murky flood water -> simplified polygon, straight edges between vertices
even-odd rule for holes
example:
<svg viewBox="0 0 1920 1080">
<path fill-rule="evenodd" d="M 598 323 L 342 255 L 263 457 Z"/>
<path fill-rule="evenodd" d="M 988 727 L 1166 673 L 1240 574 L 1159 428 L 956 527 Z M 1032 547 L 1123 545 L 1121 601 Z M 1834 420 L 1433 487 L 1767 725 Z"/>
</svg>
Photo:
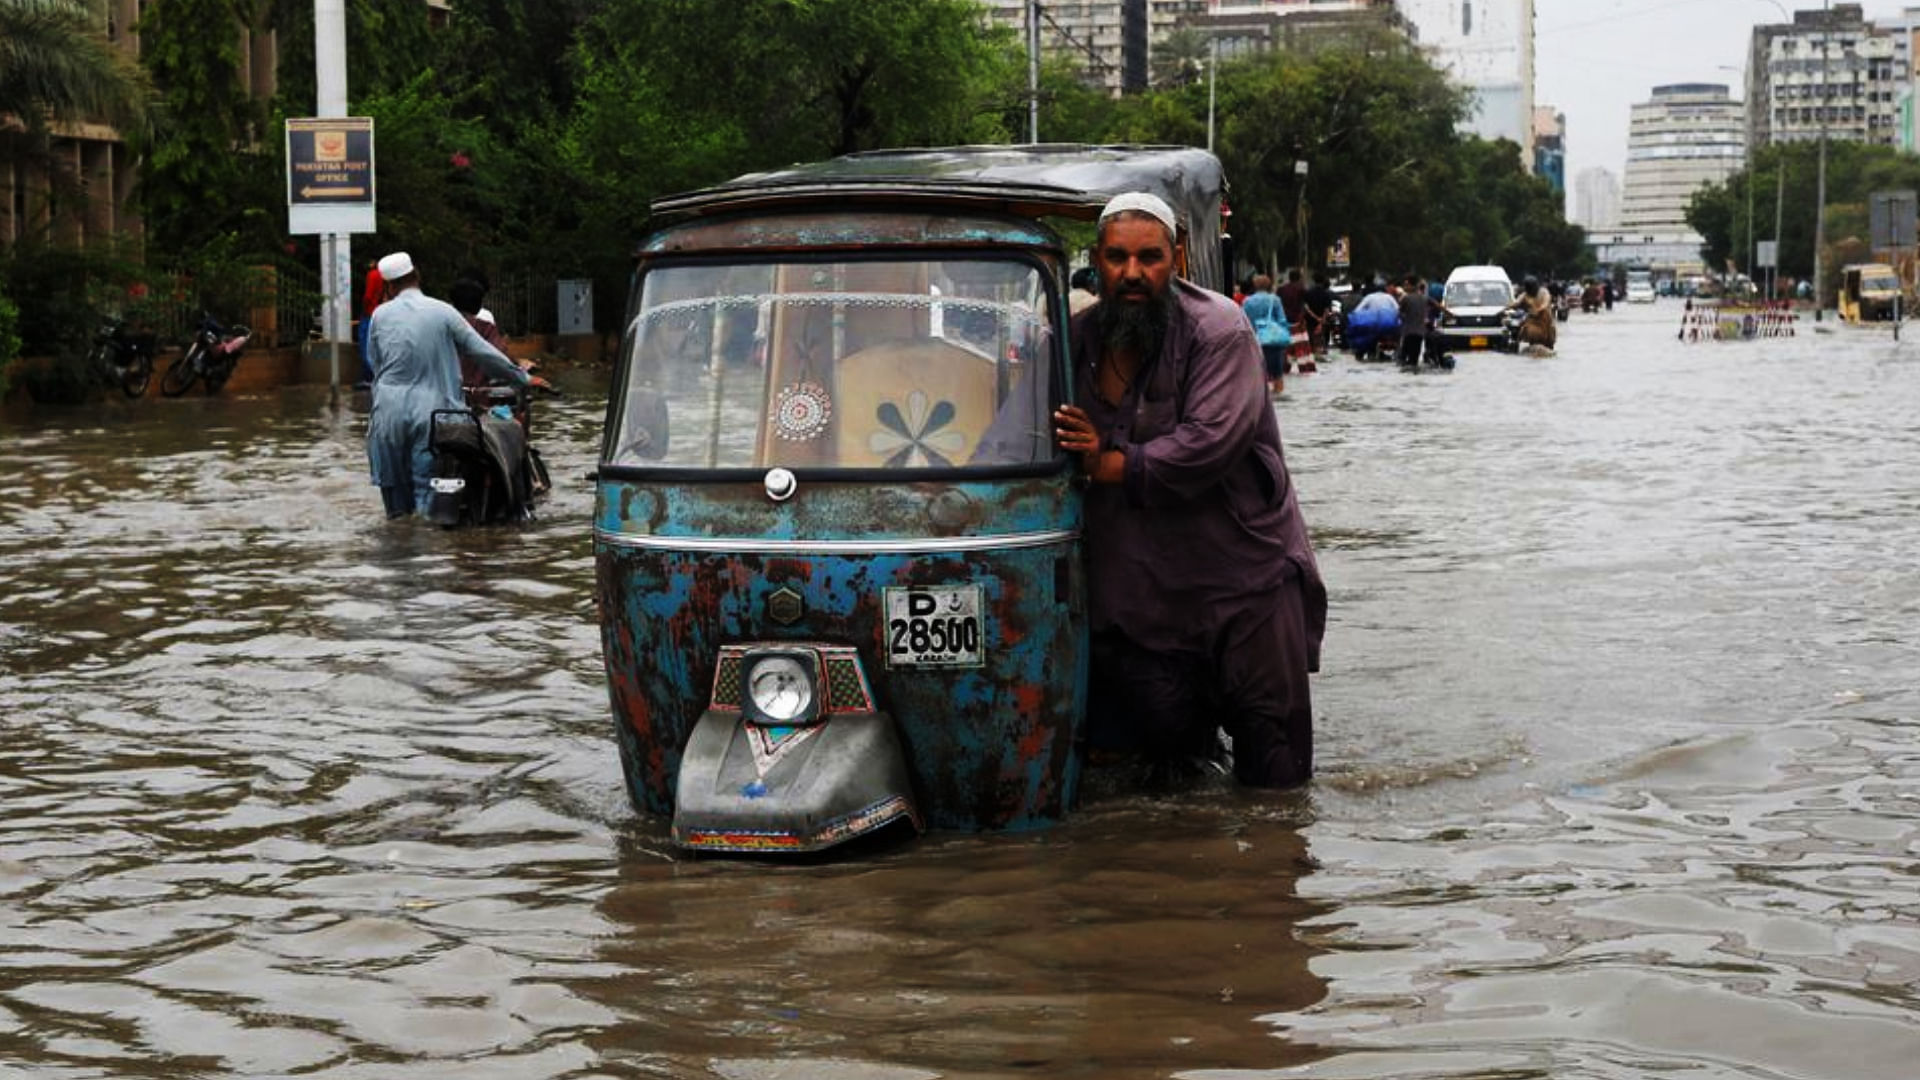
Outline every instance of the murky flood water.
<svg viewBox="0 0 1920 1080">
<path fill-rule="evenodd" d="M 1920 1075 L 1920 654 L 1919 341 L 1853 330 L 1747 344 L 1679 345 L 1674 305 L 1573 318 L 1555 359 L 1468 355 L 1453 374 L 1416 376 L 1341 360 L 1290 382 L 1281 421 L 1334 600 L 1318 703 L 1323 774 L 1307 794 L 1103 800 L 1042 835 L 933 837 L 854 860 L 804 866 L 676 859 L 620 791 L 592 606 L 588 484 L 602 404 L 591 373 L 537 420 L 559 491 L 533 526 L 464 534 L 383 523 L 362 463 L 362 413 L 329 411 L 324 391 L 8 413 L 0 433 L 0 1074 L 42 1077 L 717 1077 L 733 1080 L 1090 1077 L 1894 1078 Z"/>
</svg>

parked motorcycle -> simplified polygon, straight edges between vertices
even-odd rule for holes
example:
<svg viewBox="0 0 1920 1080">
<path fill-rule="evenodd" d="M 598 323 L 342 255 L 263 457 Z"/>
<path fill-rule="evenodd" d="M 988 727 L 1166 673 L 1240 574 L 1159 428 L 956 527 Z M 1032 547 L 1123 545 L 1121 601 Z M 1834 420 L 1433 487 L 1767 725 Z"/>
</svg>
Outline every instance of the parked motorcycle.
<svg viewBox="0 0 1920 1080">
<path fill-rule="evenodd" d="M 243 325 L 223 325 L 205 312 L 188 348 L 173 362 L 162 376 L 161 389 L 166 396 L 181 396 L 197 381 L 203 381 L 208 395 L 217 393 L 232 374 L 251 337 L 251 330 Z"/>
<path fill-rule="evenodd" d="M 98 373 L 107 384 L 119 388 L 128 398 L 139 398 L 145 394 L 153 376 L 156 338 L 152 332 L 130 332 L 121 318 L 107 317 L 95 337 L 89 356 L 90 369 Z"/>
</svg>

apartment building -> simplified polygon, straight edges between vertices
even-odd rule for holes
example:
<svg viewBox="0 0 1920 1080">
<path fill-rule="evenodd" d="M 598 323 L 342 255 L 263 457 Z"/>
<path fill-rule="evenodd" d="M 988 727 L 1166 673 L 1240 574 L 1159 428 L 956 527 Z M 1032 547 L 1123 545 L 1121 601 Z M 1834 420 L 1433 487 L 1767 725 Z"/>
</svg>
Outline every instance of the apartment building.
<svg viewBox="0 0 1920 1080">
<path fill-rule="evenodd" d="M 1891 145 L 1900 143 L 1901 100 L 1911 90 L 1912 35 L 1867 21 L 1859 3 L 1840 3 L 1828 9 L 1794 12 L 1792 23 L 1757 25 L 1751 35 L 1747 71 L 1747 143 L 1753 147 L 1826 138 Z"/>
<path fill-rule="evenodd" d="M 1077 63 L 1093 82 L 1114 96 L 1147 88 L 1150 40 L 1149 0 L 1045 0 L 1039 4 L 1026 0 L 985 0 L 991 17 L 1026 34 L 1030 22 L 1037 12 L 1041 52 L 1045 56 L 1067 56 Z"/>
</svg>

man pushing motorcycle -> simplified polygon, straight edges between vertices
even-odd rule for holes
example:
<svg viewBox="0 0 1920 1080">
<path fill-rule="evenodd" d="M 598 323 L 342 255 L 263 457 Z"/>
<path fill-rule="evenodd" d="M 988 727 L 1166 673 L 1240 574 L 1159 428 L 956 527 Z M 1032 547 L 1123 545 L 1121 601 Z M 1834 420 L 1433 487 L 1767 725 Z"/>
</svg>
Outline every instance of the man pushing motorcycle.
<svg viewBox="0 0 1920 1080">
<path fill-rule="evenodd" d="M 433 411 L 465 408 L 459 359 L 464 354 L 501 381 L 518 386 L 550 387 L 545 379 L 529 374 L 480 336 L 450 304 L 426 296 L 420 289 L 420 273 L 407 252 L 394 252 L 378 261 L 388 299 L 373 314 L 368 333 L 368 356 L 373 372 L 372 403 L 367 435 L 367 451 L 373 483 L 380 487 L 386 515 L 390 520 L 428 511 L 434 455 L 429 442 Z"/>
</svg>

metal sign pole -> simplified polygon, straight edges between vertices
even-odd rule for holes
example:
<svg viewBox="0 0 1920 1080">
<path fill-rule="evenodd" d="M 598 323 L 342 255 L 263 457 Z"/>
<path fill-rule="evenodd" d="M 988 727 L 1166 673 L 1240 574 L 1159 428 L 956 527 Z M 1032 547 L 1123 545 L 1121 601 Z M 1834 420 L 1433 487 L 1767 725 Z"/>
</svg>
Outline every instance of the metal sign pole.
<svg viewBox="0 0 1920 1080">
<path fill-rule="evenodd" d="M 351 306 L 349 280 L 351 276 L 351 233 L 328 233 L 322 240 L 322 281 L 326 294 L 323 322 L 329 346 L 331 395 L 336 402 L 339 397 L 343 343 L 351 339 Z M 347 116 L 346 50 L 345 43 L 345 0 L 314 0 L 317 104 L 319 118 Z"/>
</svg>

